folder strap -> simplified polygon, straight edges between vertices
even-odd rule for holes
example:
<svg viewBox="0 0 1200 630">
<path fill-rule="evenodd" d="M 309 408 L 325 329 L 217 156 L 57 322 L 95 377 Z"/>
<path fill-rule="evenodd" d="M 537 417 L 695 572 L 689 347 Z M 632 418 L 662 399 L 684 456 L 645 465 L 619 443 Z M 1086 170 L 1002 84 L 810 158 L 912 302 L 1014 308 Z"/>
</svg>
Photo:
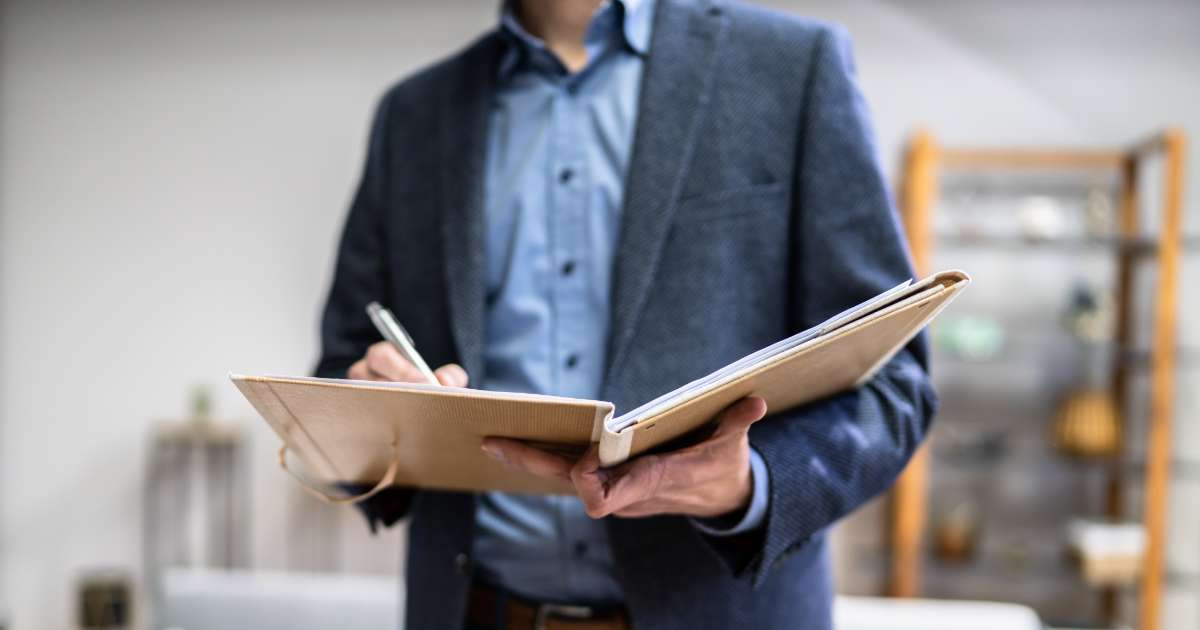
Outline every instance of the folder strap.
<svg viewBox="0 0 1200 630">
<path fill-rule="evenodd" d="M 351 496 L 338 496 L 332 495 L 319 488 L 291 469 L 287 463 L 287 445 L 282 445 L 279 451 L 279 463 L 282 468 L 297 481 L 304 490 L 325 503 L 342 505 L 359 503 L 373 496 L 394 483 L 400 464 L 399 452 L 394 440 L 390 445 L 392 452 L 391 462 L 384 475 L 375 486 L 365 493 Z"/>
</svg>

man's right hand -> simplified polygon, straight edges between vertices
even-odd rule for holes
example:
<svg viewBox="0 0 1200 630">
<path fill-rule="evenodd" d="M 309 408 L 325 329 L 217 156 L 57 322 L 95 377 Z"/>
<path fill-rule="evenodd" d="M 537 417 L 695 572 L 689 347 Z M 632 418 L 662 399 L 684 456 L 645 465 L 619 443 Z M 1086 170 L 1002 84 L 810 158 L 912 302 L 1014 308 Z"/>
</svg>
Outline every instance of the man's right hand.
<svg viewBox="0 0 1200 630">
<path fill-rule="evenodd" d="M 428 382 L 417 368 L 403 357 L 399 351 L 387 341 L 381 341 L 370 346 L 365 356 L 353 364 L 348 370 L 347 378 L 357 380 L 406 382 L 421 383 Z M 456 364 L 446 364 L 435 370 L 435 375 L 440 383 L 445 386 L 466 387 L 468 382 L 468 376 L 464 369 Z"/>
</svg>

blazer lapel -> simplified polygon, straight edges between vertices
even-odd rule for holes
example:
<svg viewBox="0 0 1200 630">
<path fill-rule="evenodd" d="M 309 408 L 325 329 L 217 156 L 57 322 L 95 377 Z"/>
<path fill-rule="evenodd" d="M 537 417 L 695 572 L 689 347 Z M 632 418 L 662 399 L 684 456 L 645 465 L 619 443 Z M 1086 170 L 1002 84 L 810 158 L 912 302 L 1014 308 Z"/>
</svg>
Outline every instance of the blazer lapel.
<svg viewBox="0 0 1200 630">
<path fill-rule="evenodd" d="M 693 4 L 678 0 L 659 0 L 651 45 L 642 81 L 637 127 L 628 174 L 614 269 L 612 296 L 612 326 L 607 359 L 606 382 L 610 381 L 626 356 L 657 268 L 696 139 L 698 123 L 708 102 L 716 51 L 724 28 L 723 14 L 719 7 L 706 2 Z"/>
<path fill-rule="evenodd" d="M 438 187 L 441 210 L 441 240 L 451 326 L 460 362 L 469 375 L 471 382 L 478 384 L 482 379 L 482 353 L 485 300 L 484 180 L 489 103 L 494 91 L 498 42 L 494 35 L 483 40 L 464 56 L 456 76 L 451 79 L 441 96 L 437 144 L 441 168 Z"/>
</svg>

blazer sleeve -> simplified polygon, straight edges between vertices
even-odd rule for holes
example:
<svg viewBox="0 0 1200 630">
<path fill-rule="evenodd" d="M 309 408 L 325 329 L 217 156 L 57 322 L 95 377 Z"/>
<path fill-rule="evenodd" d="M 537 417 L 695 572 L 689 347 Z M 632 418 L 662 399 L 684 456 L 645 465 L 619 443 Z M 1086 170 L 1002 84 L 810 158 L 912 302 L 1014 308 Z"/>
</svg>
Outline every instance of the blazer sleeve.
<svg viewBox="0 0 1200 630">
<path fill-rule="evenodd" d="M 795 178 L 794 219 L 793 326 L 800 331 L 912 277 L 912 265 L 887 185 L 878 164 L 865 103 L 856 85 L 849 38 L 835 27 L 825 31 L 813 57 L 803 111 Z M 936 408 L 936 398 L 928 376 L 926 343 L 923 335 L 913 340 L 862 387 L 759 422 L 750 430 L 750 442 L 760 452 L 770 473 L 770 503 L 754 561 L 747 563 L 757 585 L 779 561 L 805 545 L 816 534 L 891 485 L 924 438 Z"/>
<path fill-rule="evenodd" d="M 376 111 L 370 133 L 366 162 L 359 187 L 353 201 L 343 230 L 337 255 L 333 281 L 325 306 L 321 323 L 321 355 L 314 371 L 318 377 L 345 378 L 349 367 L 364 355 L 369 345 L 381 339 L 363 310 L 371 300 L 387 300 L 389 285 L 383 241 L 383 216 L 387 194 L 389 97 L 384 97 Z M 358 505 L 374 532 L 380 524 L 390 526 L 407 514 L 414 492 L 410 489 L 390 487 Z M 350 493 L 360 493 L 370 489 L 351 484 L 342 484 L 342 489 Z"/>
</svg>

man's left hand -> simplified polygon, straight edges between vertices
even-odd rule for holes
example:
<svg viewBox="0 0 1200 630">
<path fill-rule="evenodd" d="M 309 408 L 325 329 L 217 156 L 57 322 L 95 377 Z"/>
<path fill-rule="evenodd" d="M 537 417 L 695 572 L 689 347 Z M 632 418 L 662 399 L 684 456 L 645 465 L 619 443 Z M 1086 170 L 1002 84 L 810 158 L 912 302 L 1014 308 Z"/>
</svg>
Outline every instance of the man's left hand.
<svg viewBox="0 0 1200 630">
<path fill-rule="evenodd" d="M 765 415 L 768 406 L 762 398 L 749 396 L 723 410 L 715 432 L 703 442 L 674 452 L 641 456 L 609 469 L 601 468 L 595 445 L 577 461 L 531 447 L 517 440 L 492 437 L 485 438 L 482 447 L 487 454 L 509 466 L 541 476 L 559 478 L 572 482 L 590 517 L 597 518 L 612 515 L 624 517 L 642 517 L 663 514 L 675 514 L 702 517 L 722 516 L 745 508 L 751 499 L 752 485 L 748 431 L 751 425 Z"/>
</svg>

